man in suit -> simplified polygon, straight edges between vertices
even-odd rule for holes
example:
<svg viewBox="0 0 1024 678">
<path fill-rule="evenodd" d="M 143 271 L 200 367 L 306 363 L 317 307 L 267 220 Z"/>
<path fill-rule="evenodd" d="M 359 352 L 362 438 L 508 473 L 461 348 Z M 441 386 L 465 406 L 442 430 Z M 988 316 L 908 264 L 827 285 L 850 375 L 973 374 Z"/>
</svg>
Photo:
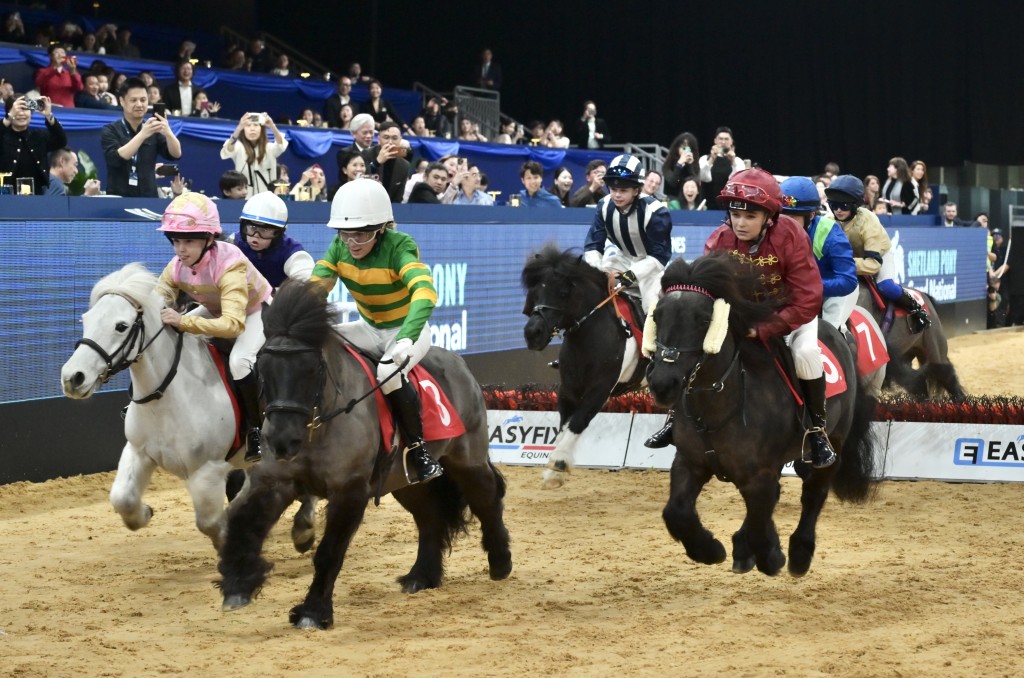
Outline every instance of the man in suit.
<svg viewBox="0 0 1024 678">
<path fill-rule="evenodd" d="M 500 90 L 502 82 L 502 74 L 500 65 L 493 62 L 493 56 L 492 52 L 489 48 L 485 48 L 482 52 L 481 57 L 481 62 L 478 68 L 475 81 L 479 88 L 493 90 Z"/>
<path fill-rule="evenodd" d="M 608 141 L 608 128 L 604 120 L 596 117 L 596 104 L 592 101 L 585 101 L 583 115 L 577 123 L 575 133 L 572 140 L 574 145 L 580 148 L 595 149 L 603 148 Z"/>
<path fill-rule="evenodd" d="M 329 97 L 325 102 L 323 109 L 323 120 L 326 121 L 329 127 L 337 128 L 341 126 L 340 116 L 340 112 L 343 105 L 348 104 L 352 105 L 354 113 L 358 111 L 358 107 L 351 98 L 352 80 L 346 75 L 341 75 L 337 82 L 337 92 Z"/>
<path fill-rule="evenodd" d="M 191 81 L 193 73 L 193 67 L 189 61 L 184 61 L 176 64 L 176 81 L 163 89 L 162 100 L 166 104 L 168 111 L 179 111 L 182 117 L 190 116 L 192 109 L 194 87 Z"/>
<path fill-rule="evenodd" d="M 399 124 L 389 121 L 381 124 L 378 136 L 378 144 L 371 147 L 363 156 L 370 155 L 371 159 L 367 162 L 368 174 L 378 175 L 380 182 L 387 190 L 391 203 L 402 203 L 405 186 L 410 173 L 410 163 L 405 159 L 410 150 L 408 143 L 404 145 Z"/>
</svg>

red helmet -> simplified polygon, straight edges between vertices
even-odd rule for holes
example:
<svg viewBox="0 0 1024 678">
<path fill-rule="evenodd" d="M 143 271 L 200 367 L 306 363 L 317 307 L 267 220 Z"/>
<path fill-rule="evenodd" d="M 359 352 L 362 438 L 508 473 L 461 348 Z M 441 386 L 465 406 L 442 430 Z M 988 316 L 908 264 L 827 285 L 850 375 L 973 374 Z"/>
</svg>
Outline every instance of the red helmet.
<svg viewBox="0 0 1024 678">
<path fill-rule="evenodd" d="M 731 176 L 716 200 L 727 209 L 750 209 L 750 205 L 754 205 L 768 211 L 771 216 L 775 216 L 780 212 L 782 204 L 782 195 L 780 186 L 772 174 L 760 168 L 752 168 L 737 172 Z"/>
</svg>

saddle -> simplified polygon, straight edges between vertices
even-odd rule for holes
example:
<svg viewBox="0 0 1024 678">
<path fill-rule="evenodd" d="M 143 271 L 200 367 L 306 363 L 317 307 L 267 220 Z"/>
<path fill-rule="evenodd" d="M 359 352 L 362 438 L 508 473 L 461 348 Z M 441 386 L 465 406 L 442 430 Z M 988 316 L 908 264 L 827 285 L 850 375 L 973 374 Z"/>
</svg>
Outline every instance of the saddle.
<svg viewBox="0 0 1024 678">
<path fill-rule="evenodd" d="M 791 351 L 782 337 L 775 337 L 766 346 L 767 350 L 772 354 L 776 368 L 798 406 L 803 407 L 804 403 L 803 395 L 796 383 L 799 379 L 796 374 L 795 363 Z M 831 350 L 819 337 L 817 341 L 822 355 L 826 380 L 826 398 L 830 398 L 846 391 L 848 387 L 846 374 L 844 373 L 841 365 Z"/>
<path fill-rule="evenodd" d="M 240 403 L 241 396 L 237 389 L 237 385 L 227 372 L 227 365 L 231 350 L 234 344 L 234 340 L 215 338 L 211 338 L 206 344 L 229 397 L 234 414 L 235 428 L 235 436 L 230 448 L 225 457 L 225 461 L 229 460 L 245 446 L 245 430 L 247 426 Z M 258 425 L 258 422 L 252 425 Z"/>
<path fill-rule="evenodd" d="M 888 335 L 895 318 L 908 316 L 908 311 L 883 297 L 879 291 L 875 279 L 867 276 L 859 276 L 860 281 L 866 285 L 873 304 L 882 315 L 881 322 L 878 323 L 883 335 Z M 904 288 L 904 292 L 911 295 L 925 311 L 925 313 L 930 313 L 923 297 L 918 290 L 911 288 Z"/>
<path fill-rule="evenodd" d="M 646 377 L 647 368 L 650 362 L 650 358 L 645 357 L 642 350 L 643 338 L 643 329 L 645 317 L 640 298 L 637 293 L 621 294 L 615 295 L 613 307 L 628 341 L 631 336 L 636 343 L 639 359 L 637 367 L 627 381 L 616 384 L 610 395 L 612 397 L 637 390 L 643 383 Z"/>
</svg>

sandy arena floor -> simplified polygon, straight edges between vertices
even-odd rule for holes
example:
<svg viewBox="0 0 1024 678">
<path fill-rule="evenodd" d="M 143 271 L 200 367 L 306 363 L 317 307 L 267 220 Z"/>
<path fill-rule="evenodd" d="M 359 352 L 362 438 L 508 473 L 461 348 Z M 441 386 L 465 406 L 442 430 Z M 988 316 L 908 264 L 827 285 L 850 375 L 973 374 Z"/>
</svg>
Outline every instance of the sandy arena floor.
<svg viewBox="0 0 1024 678">
<path fill-rule="evenodd" d="M 0 674 L 12 676 L 410 676 L 414 675 L 651 676 L 679 675 L 1018 676 L 1022 671 L 1024 608 L 1024 534 L 1015 523 L 1024 487 L 1006 484 L 884 483 L 874 504 L 848 507 L 830 499 L 819 523 L 817 556 L 808 577 L 733 575 L 727 563 L 711 567 L 693 564 L 665 531 L 660 515 L 669 490 L 667 473 L 577 471 L 563 491 L 539 490 L 539 469 L 504 467 L 509 486 L 506 519 L 513 538 L 514 573 L 505 582 L 490 582 L 477 530 L 455 546 L 443 589 L 408 596 L 393 582 L 414 560 L 415 536 L 411 519 L 392 499 L 369 511 L 337 583 L 334 629 L 324 632 L 294 630 L 287 623 L 287 610 L 301 599 L 313 573 L 309 557 L 293 552 L 284 520 L 268 542 L 268 557 L 277 565 L 260 599 L 240 612 L 222 613 L 212 546 L 194 527 L 188 496 L 178 479 L 159 473 L 147 497 L 157 514 L 147 529 L 128 533 L 106 501 L 113 474 L 0 486 Z M 969 392 L 1024 395 L 1015 357 L 1024 354 L 1024 333 L 998 332 L 956 338 L 950 353 Z M 733 487 L 712 481 L 698 505 L 706 524 L 726 543 L 741 521 L 743 504 Z M 798 518 L 799 484 L 787 478 L 776 519 L 784 545 Z"/>
</svg>

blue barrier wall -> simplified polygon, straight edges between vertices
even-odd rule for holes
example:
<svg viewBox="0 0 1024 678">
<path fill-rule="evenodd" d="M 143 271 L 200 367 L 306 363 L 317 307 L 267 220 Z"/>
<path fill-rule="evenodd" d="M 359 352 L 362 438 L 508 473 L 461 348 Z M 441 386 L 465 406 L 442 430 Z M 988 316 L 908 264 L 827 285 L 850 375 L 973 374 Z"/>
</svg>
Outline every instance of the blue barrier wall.
<svg viewBox="0 0 1024 678">
<path fill-rule="evenodd" d="M 0 350 L 0 403 L 60 397 L 59 370 L 80 337 L 79 317 L 87 308 L 89 293 L 96 280 L 129 262 L 140 261 L 158 273 L 173 255 L 166 239 L 155 231 L 157 224 L 124 210 L 141 207 L 160 213 L 166 201 L 89 198 L 1 197 L 0 207 L 5 235 L 0 246 Z M 528 210 L 524 209 L 401 205 L 395 209 L 399 227 L 417 238 L 424 261 L 432 267 L 440 301 L 432 319 L 435 343 L 465 354 L 482 354 L 522 349 L 523 293 L 519 285 L 520 270 L 528 255 L 548 241 L 563 247 L 580 247 L 594 213 L 590 210 Z M 930 292 L 940 303 L 981 302 L 985 295 L 985 238 L 981 229 L 937 229 L 890 224 L 902 281 Z M 317 258 L 325 251 L 334 232 L 326 227 L 328 204 L 292 203 L 290 232 Z M 673 252 L 690 260 L 701 253 L 704 242 L 723 214 L 707 213 L 674 213 Z M 221 202 L 223 224 L 237 224 L 240 201 Z M 105 390 L 127 388 L 127 375 L 120 375 Z"/>
</svg>

